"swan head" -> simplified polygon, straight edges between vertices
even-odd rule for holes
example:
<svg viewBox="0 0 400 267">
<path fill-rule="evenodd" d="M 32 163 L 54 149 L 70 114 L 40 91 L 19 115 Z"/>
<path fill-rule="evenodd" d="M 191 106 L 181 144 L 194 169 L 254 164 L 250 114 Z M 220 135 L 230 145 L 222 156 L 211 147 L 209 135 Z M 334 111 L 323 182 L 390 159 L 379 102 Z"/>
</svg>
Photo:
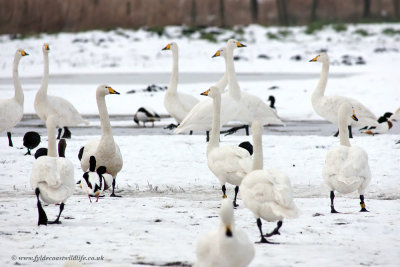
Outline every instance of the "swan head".
<svg viewBox="0 0 400 267">
<path fill-rule="evenodd" d="M 354 110 L 354 109 L 351 104 L 347 102 L 343 102 L 340 106 L 338 111 L 339 117 L 342 116 L 346 118 L 350 117 L 352 119 L 355 121 L 358 121 L 358 119 Z"/>
<path fill-rule="evenodd" d="M 321 63 L 329 62 L 329 57 L 327 53 L 325 52 L 321 52 L 320 54 L 313 58 L 314 59 L 309 60 L 309 62 L 323 62 Z"/>
<path fill-rule="evenodd" d="M 50 49 L 50 47 L 48 43 L 44 43 L 42 47 L 43 52 L 45 53 L 49 53 Z"/>
<path fill-rule="evenodd" d="M 179 47 L 178 46 L 176 42 L 172 42 L 168 44 L 161 50 L 175 50 Z"/>
<path fill-rule="evenodd" d="M 251 128 L 253 136 L 254 135 L 258 135 L 258 136 L 262 135 L 263 129 L 263 128 L 261 124 L 259 121 L 253 121 Z"/>
<path fill-rule="evenodd" d="M 222 48 L 221 48 L 218 50 L 216 52 L 212 57 L 212 58 L 221 56 L 225 58 L 226 54 L 226 48 L 224 47 Z"/>
<path fill-rule="evenodd" d="M 21 57 L 29 55 L 25 50 L 21 49 L 17 49 L 16 54 L 18 57 Z"/>
<path fill-rule="evenodd" d="M 233 205 L 231 200 L 227 198 L 226 198 L 221 201 L 220 215 L 222 226 L 224 227 L 225 235 L 228 237 L 232 237 L 233 234 L 232 229 L 234 222 L 234 218 Z"/>
<path fill-rule="evenodd" d="M 246 47 L 247 46 L 233 39 L 229 39 L 227 42 L 227 47 L 236 48 Z"/>
<path fill-rule="evenodd" d="M 199 95 L 201 95 L 208 96 L 212 98 L 214 98 L 218 95 L 220 95 L 220 91 L 218 87 L 214 86 L 211 86 L 209 89 Z"/>
<path fill-rule="evenodd" d="M 96 92 L 98 96 L 99 95 L 100 95 L 104 96 L 110 94 L 120 94 L 120 93 L 116 91 L 111 87 L 107 85 L 99 85 Z"/>
</svg>

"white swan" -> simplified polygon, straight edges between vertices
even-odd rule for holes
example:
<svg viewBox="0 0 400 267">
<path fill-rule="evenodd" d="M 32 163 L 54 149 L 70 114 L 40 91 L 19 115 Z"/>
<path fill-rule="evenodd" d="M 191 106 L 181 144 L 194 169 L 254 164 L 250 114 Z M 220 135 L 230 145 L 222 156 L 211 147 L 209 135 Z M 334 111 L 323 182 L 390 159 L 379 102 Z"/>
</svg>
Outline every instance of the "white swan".
<svg viewBox="0 0 400 267">
<path fill-rule="evenodd" d="M 39 214 L 38 225 L 46 225 L 49 223 L 60 223 L 60 216 L 64 208 L 64 204 L 69 197 L 73 194 L 75 186 L 74 177 L 74 168 L 72 162 L 66 158 L 57 156 L 56 143 L 56 126 L 57 118 L 54 114 L 47 117 L 46 124 L 48 135 L 48 155 L 39 157 L 34 163 L 30 179 L 30 183 L 35 192 L 37 199 L 37 205 Z M 59 213 L 57 219 L 52 222 L 48 222 L 46 214 L 43 209 L 41 204 L 40 199 L 49 204 L 56 204 L 61 203 Z"/>
<path fill-rule="evenodd" d="M 96 201 L 97 203 L 101 193 L 106 190 L 112 185 L 113 179 L 112 175 L 108 174 L 105 166 L 101 166 L 96 169 L 96 160 L 94 156 L 91 156 L 89 161 L 90 163 L 89 170 L 83 174 L 83 178 L 79 182 L 80 186 L 85 193 L 87 193 L 91 203 L 91 196 L 96 197 Z"/>
<path fill-rule="evenodd" d="M 133 119 L 135 123 L 139 125 L 140 127 L 140 122 L 143 122 L 143 127 L 147 127 L 145 125 L 146 122 L 150 122 L 152 123 L 152 127 L 154 127 L 154 122 L 160 120 L 160 116 L 153 110 L 147 107 L 140 107 L 134 115 Z"/>
<path fill-rule="evenodd" d="M 173 65 L 172 72 L 168 88 L 165 94 L 164 101 L 164 105 L 169 114 L 180 124 L 185 117 L 189 112 L 199 101 L 198 99 L 190 95 L 182 93 L 177 93 L 178 77 L 179 72 L 178 67 L 178 61 L 179 57 L 178 52 L 178 46 L 174 41 L 164 47 L 162 50 L 171 50 L 173 57 Z"/>
<path fill-rule="evenodd" d="M 329 68 L 329 58 L 326 52 L 321 54 L 310 60 L 310 62 L 322 62 L 322 69 L 319 82 L 317 86 L 312 95 L 311 101 L 314 109 L 317 114 L 332 123 L 338 125 L 338 111 L 341 104 L 346 101 L 350 103 L 355 110 L 359 119 L 356 123 L 356 121 L 349 122 L 350 137 L 352 137 L 351 126 L 359 127 L 370 126 L 377 126 L 377 118 L 371 111 L 358 101 L 352 98 L 341 96 L 324 96 L 325 91 L 327 83 Z M 337 136 L 338 132 L 334 135 Z"/>
<path fill-rule="evenodd" d="M 198 240 L 196 249 L 197 261 L 193 267 L 243 267 L 248 266 L 253 259 L 255 254 L 255 250 L 246 233 L 240 229 L 236 229 L 234 222 L 234 214 L 232 204 L 228 199 L 223 199 L 221 205 L 220 214 L 221 222 L 218 228 L 207 233 Z"/>
<path fill-rule="evenodd" d="M 123 164 L 122 156 L 119 147 L 115 142 L 113 136 L 106 104 L 105 100 L 105 96 L 109 94 L 120 94 L 108 85 L 99 85 L 96 91 L 96 98 L 101 124 L 101 140 L 91 140 L 80 150 L 80 154 L 81 168 L 85 172 L 89 169 L 90 163 L 89 161 L 91 156 L 95 156 L 97 164 L 97 166 L 105 166 L 107 170 L 113 177 L 111 197 L 115 197 L 116 196 L 114 192 L 115 186 L 115 180 L 117 175 L 122 168 Z"/>
<path fill-rule="evenodd" d="M 348 137 L 348 128 L 350 117 L 357 121 L 357 118 L 354 113 L 355 112 L 350 103 L 344 101 L 340 106 L 338 113 L 340 145 L 331 149 L 327 154 L 322 174 L 325 182 L 330 190 L 331 208 L 331 213 L 337 213 L 334 207 L 334 190 L 344 194 L 350 193 L 359 190 L 360 198 L 361 211 L 366 211 L 364 200 L 364 192 L 370 181 L 371 177 L 367 153 L 362 148 L 355 146 L 351 146 Z"/>
<path fill-rule="evenodd" d="M 299 215 L 299 211 L 293 201 L 293 194 L 291 184 L 289 178 L 283 173 L 275 169 L 264 170 L 263 167 L 262 130 L 262 125 L 256 120 L 252 125 L 252 129 L 254 149 L 253 171 L 244 177 L 241 186 L 241 194 L 245 205 L 253 214 L 257 221 L 257 225 L 259 229 L 261 237 L 260 243 L 270 243 L 263 235 L 261 218 L 268 221 L 278 221 L 277 226 L 271 233 L 264 235 L 268 237 L 279 233 L 283 218 L 295 218 Z"/>
<path fill-rule="evenodd" d="M 213 114 L 213 121 L 211 135 L 207 148 L 207 160 L 209 169 L 211 170 L 218 179 L 222 187 L 223 198 L 226 198 L 226 189 L 225 184 L 228 183 L 235 185 L 235 195 L 233 203 L 235 207 L 237 206 L 236 201 L 240 185 L 244 176 L 251 171 L 252 161 L 249 151 L 241 147 L 235 146 L 219 146 L 220 121 L 221 101 L 221 95 L 218 87 L 212 86 L 211 88 L 203 93 L 201 94 L 211 97 L 213 100 L 214 107 Z"/>
<path fill-rule="evenodd" d="M 13 67 L 13 77 L 14 87 L 15 93 L 13 98 L 5 99 L 0 99 L 0 132 L 6 131 L 8 136 L 9 146 L 13 146 L 11 135 L 11 129 L 20 122 L 23 116 L 24 95 L 21 86 L 19 79 L 18 72 L 18 67 L 21 57 L 28 55 L 23 49 L 18 49 L 15 54 L 14 58 Z"/>
<path fill-rule="evenodd" d="M 88 125 L 90 123 L 87 121 L 82 119 L 81 115 L 79 113 L 72 104 L 63 98 L 49 95 L 47 93 L 48 88 L 49 72 L 49 59 L 48 55 L 50 50 L 49 45 L 45 43 L 42 48 L 43 52 L 44 62 L 44 72 L 41 86 L 36 94 L 34 102 L 34 107 L 37 114 L 41 120 L 46 121 L 48 116 L 52 115 L 56 115 L 56 124 L 60 129 L 57 138 L 59 140 L 62 128 L 64 128 L 64 133 L 62 138 L 70 138 L 71 134 L 67 126 L 74 126 L 80 124 L 84 124 Z"/>
</svg>

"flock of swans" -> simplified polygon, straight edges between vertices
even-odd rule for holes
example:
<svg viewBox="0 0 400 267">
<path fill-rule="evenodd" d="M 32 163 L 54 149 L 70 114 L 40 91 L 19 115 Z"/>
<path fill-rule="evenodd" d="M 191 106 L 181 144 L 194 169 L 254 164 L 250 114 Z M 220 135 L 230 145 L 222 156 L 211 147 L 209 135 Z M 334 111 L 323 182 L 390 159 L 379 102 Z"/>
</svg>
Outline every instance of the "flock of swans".
<svg viewBox="0 0 400 267">
<path fill-rule="evenodd" d="M 165 108 L 177 122 L 175 133 L 197 130 L 211 131 L 206 152 L 208 168 L 219 179 L 223 198 L 220 211 L 221 223 L 218 228 L 199 239 L 197 247 L 197 266 L 247 266 L 254 257 L 254 247 L 244 232 L 234 227 L 234 210 L 237 206 L 237 196 L 240 188 L 244 204 L 254 215 L 260 235 L 260 243 L 273 243 L 266 238 L 278 234 L 284 219 L 296 218 L 300 212 L 294 202 L 290 179 L 281 170 L 264 168 L 263 159 L 262 133 L 264 124 L 283 124 L 276 111 L 256 96 L 242 91 L 236 78 L 233 57 L 234 49 L 244 47 L 242 43 L 232 39 L 227 41 L 226 46 L 218 50 L 214 55 L 223 57 L 225 61 L 225 74 L 216 84 L 200 95 L 206 96 L 201 102 L 189 95 L 178 92 L 178 46 L 174 42 L 167 45 L 163 50 L 171 50 L 173 55 L 173 65 L 171 78 L 164 100 Z M 322 70 L 319 82 L 312 96 L 312 106 L 320 116 L 337 125 L 340 144 L 327 153 L 322 175 L 330 190 L 331 212 L 336 213 L 334 205 L 335 191 L 347 194 L 358 190 L 360 198 L 361 212 L 367 211 L 364 199 L 365 190 L 371 179 L 367 153 L 361 148 L 350 144 L 351 126 L 361 127 L 365 125 L 371 134 L 384 124 L 389 128 L 389 122 L 400 118 L 400 109 L 379 124 L 373 113 L 355 99 L 339 96 L 324 96 L 329 70 L 329 56 L 323 52 L 310 61 L 322 63 Z M 73 164 L 65 155 L 66 143 L 65 139 L 60 140 L 57 153 L 56 140 L 62 138 L 71 138 L 68 126 L 86 123 L 71 103 L 62 98 L 48 95 L 49 62 L 48 57 L 50 49 L 49 44 L 43 44 L 44 74 L 41 86 L 36 95 L 34 105 L 37 113 L 41 120 L 45 121 L 48 133 L 48 149 L 34 163 L 31 174 L 30 183 L 36 195 L 39 216 L 38 225 L 46 225 L 52 223 L 60 223 L 60 217 L 67 199 L 72 196 L 76 186 Z M 96 91 L 96 98 L 101 124 L 101 140 L 92 140 L 80 149 L 78 156 L 84 174 L 78 183 L 87 196 L 98 198 L 108 188 L 112 188 L 111 197 L 117 197 L 114 191 L 117 176 L 123 166 L 122 154 L 113 136 L 105 99 L 107 95 L 120 94 L 108 85 L 99 85 Z M 15 95 L 12 99 L 0 100 L 0 131 L 6 131 L 10 146 L 12 146 L 11 129 L 22 119 L 24 96 L 18 76 L 18 65 L 21 58 L 28 55 L 24 50 L 18 49 L 15 54 L 13 72 Z M 244 123 L 245 127 L 251 126 L 254 147 L 247 142 L 234 146 L 219 145 L 220 127 L 230 121 L 239 121 Z M 58 217 L 50 223 L 40 201 L 50 204 L 61 204 Z M 262 219 L 271 222 L 277 222 L 276 228 L 269 233 L 263 234 Z M 232 200 L 227 199 L 226 184 L 235 185 L 235 195 Z M 151 112 L 144 109 L 136 117 L 136 121 L 144 121 Z M 64 136 L 60 135 L 64 127 Z"/>
</svg>

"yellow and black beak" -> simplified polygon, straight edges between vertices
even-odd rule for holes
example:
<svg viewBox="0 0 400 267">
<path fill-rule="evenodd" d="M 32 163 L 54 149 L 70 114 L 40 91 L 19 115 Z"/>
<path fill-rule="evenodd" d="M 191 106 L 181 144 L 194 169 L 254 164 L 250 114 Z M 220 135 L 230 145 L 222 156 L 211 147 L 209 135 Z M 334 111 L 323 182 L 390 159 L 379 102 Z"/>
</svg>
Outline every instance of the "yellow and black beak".
<svg viewBox="0 0 400 267">
<path fill-rule="evenodd" d="M 231 225 L 227 225 L 226 228 L 226 233 L 225 233 L 227 237 L 232 237 L 232 232 Z"/>
<path fill-rule="evenodd" d="M 44 44 L 44 46 L 45 50 L 49 51 L 50 49 L 49 44 L 45 43 L 47 44 Z"/>
<path fill-rule="evenodd" d="M 316 62 L 319 56 L 319 55 L 315 57 L 312 59 L 308 61 L 310 62 Z"/>
<path fill-rule="evenodd" d="M 239 42 L 236 42 L 237 47 L 239 48 L 243 47 L 247 47 L 247 46 Z"/>
<path fill-rule="evenodd" d="M 358 119 L 355 114 L 354 109 L 353 111 L 353 115 L 351 117 L 354 121 L 358 121 Z"/>
<path fill-rule="evenodd" d="M 21 53 L 22 56 L 26 56 L 29 55 L 28 52 L 27 54 L 25 50 L 22 50 Z"/>
<path fill-rule="evenodd" d="M 171 48 L 171 44 L 167 44 L 162 50 L 170 50 Z"/>
<path fill-rule="evenodd" d="M 219 57 L 221 55 L 221 51 L 219 49 L 212 57 L 212 58 L 217 57 Z"/>
<path fill-rule="evenodd" d="M 200 94 L 201 95 L 208 96 L 208 95 L 210 91 L 210 89 L 208 89 L 208 90 Z"/>
<path fill-rule="evenodd" d="M 108 89 L 110 94 L 120 94 L 120 93 L 116 91 L 112 88 L 108 86 L 106 88 Z"/>
</svg>

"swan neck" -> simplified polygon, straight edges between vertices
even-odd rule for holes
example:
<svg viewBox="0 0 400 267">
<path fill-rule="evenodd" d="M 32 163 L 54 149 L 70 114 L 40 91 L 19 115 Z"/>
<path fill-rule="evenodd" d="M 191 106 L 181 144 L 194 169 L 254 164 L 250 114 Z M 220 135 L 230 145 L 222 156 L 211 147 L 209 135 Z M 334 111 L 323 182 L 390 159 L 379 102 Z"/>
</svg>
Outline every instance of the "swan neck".
<svg viewBox="0 0 400 267">
<path fill-rule="evenodd" d="M 320 75 L 320 79 L 316 88 L 313 94 L 313 97 L 320 97 L 324 96 L 324 94 L 326 87 L 328 78 L 329 68 L 329 62 L 323 62 L 322 65 L 322 70 Z"/>
<path fill-rule="evenodd" d="M 172 72 L 169 84 L 167 93 L 175 93 L 177 92 L 178 76 L 179 71 L 178 64 L 179 64 L 178 59 L 178 50 L 174 49 L 172 51 L 173 61 Z"/>
<path fill-rule="evenodd" d="M 13 78 L 15 93 L 14 98 L 21 104 L 23 104 L 24 100 L 24 97 L 20 81 L 19 82 L 19 77 L 18 68 L 21 57 L 16 54 L 14 59 L 13 66 Z"/>
<path fill-rule="evenodd" d="M 219 93 L 213 100 L 213 114 L 212 129 L 210 139 L 207 148 L 207 152 L 209 152 L 214 148 L 219 146 L 219 142 L 220 124 L 220 119 L 221 101 L 221 97 Z"/>
<path fill-rule="evenodd" d="M 101 125 L 102 138 L 105 136 L 111 136 L 112 138 L 112 131 L 107 108 L 104 95 L 96 95 L 97 104 L 99 112 L 100 119 Z"/>
<path fill-rule="evenodd" d="M 346 146 L 350 147 L 351 145 L 349 139 L 349 131 L 345 113 L 339 113 L 338 123 L 339 133 L 340 144 L 344 146 Z"/>
<path fill-rule="evenodd" d="M 49 60 L 48 53 L 44 52 L 43 51 L 44 63 L 44 69 L 42 81 L 40 89 L 39 89 L 38 93 L 41 93 L 47 95 L 48 84 L 49 76 Z"/>
<path fill-rule="evenodd" d="M 51 157 L 57 157 L 56 138 L 56 126 L 53 122 L 51 118 L 48 118 L 47 126 L 48 136 L 48 156 Z"/>
<path fill-rule="evenodd" d="M 226 70 L 228 74 L 229 92 L 229 93 L 234 99 L 239 100 L 241 97 L 241 92 L 237 79 L 234 65 L 233 56 L 233 49 L 231 48 L 232 49 L 227 49 L 226 52 L 227 52 L 225 60 L 226 60 Z"/>
<path fill-rule="evenodd" d="M 253 161 L 253 170 L 262 170 L 263 168 L 263 157 L 262 138 L 262 131 L 258 131 L 255 133 L 253 133 L 254 154 Z"/>
</svg>

